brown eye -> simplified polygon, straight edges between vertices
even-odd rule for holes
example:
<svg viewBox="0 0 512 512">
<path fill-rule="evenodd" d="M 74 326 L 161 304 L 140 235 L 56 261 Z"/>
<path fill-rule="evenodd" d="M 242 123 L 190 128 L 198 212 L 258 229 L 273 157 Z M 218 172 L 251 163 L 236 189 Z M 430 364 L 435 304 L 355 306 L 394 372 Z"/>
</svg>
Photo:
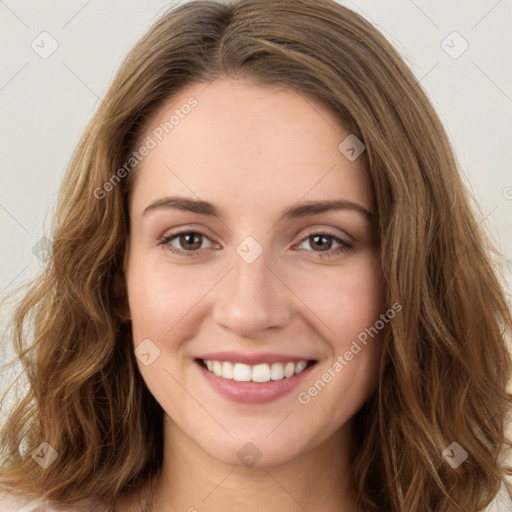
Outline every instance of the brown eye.
<svg viewBox="0 0 512 512">
<path fill-rule="evenodd" d="M 162 238 L 159 245 L 164 245 L 170 252 L 179 254 L 192 255 L 199 253 L 202 245 L 206 241 L 208 241 L 210 245 L 206 247 L 210 247 L 213 245 L 203 233 L 192 231 L 185 231 L 177 233 L 171 233 Z"/>
<path fill-rule="evenodd" d="M 187 233 L 183 233 L 178 236 L 179 243 L 182 248 L 189 250 L 196 250 L 200 248 L 202 241 L 202 234 L 197 234 L 193 232 L 189 232 Z"/>
<path fill-rule="evenodd" d="M 313 243 L 309 243 L 311 247 L 316 250 L 318 247 L 320 250 L 325 249 L 329 249 L 332 247 L 333 243 L 333 237 L 328 236 L 324 235 L 314 235 L 309 237 L 310 240 L 313 240 Z"/>
<path fill-rule="evenodd" d="M 333 256 L 336 254 L 341 253 L 352 248 L 352 243 L 345 241 L 330 233 L 324 232 L 317 233 L 312 233 L 303 240 L 300 245 L 302 245 L 307 241 L 310 247 L 309 252 L 314 252 L 321 257 L 325 255 L 328 256 Z M 337 246 L 333 248 L 333 244 L 337 244 Z"/>
</svg>

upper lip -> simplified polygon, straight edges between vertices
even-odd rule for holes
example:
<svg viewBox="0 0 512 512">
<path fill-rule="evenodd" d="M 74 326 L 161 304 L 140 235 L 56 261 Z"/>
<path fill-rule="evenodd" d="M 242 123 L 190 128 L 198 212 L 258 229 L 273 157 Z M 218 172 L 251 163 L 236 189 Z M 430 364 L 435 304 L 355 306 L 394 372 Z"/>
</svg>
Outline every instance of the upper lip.
<svg viewBox="0 0 512 512">
<path fill-rule="evenodd" d="M 199 356 L 198 359 L 217 361 L 226 361 L 234 363 L 241 363 L 253 366 L 254 365 L 265 363 L 271 364 L 276 362 L 283 363 L 292 362 L 297 363 L 301 361 L 314 361 L 314 359 L 290 354 L 286 354 L 270 353 L 271 352 L 253 354 L 231 351 L 223 351 L 221 352 L 209 353 Z"/>
</svg>

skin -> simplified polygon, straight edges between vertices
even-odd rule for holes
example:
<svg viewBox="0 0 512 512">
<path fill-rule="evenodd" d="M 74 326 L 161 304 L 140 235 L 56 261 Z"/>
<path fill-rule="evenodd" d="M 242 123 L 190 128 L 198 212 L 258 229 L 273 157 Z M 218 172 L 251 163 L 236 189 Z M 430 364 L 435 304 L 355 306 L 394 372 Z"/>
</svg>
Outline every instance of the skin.
<svg viewBox="0 0 512 512">
<path fill-rule="evenodd" d="M 296 219 L 280 220 L 283 210 L 304 201 L 344 199 L 374 211 L 364 156 L 350 162 L 337 148 L 349 134 L 330 111 L 313 99 L 283 87 L 260 85 L 250 81 L 220 78 L 209 85 L 192 84 L 164 104 L 151 119 L 141 141 L 193 96 L 199 104 L 140 162 L 130 203 L 131 228 L 125 266 L 134 347 L 149 338 L 161 353 L 148 367 L 138 361 L 139 369 L 150 391 L 165 411 L 164 465 L 155 488 L 155 511 L 258 511 L 264 502 L 266 512 L 315 510 L 351 512 L 355 510 L 349 458 L 353 418 L 375 385 L 382 341 L 380 332 L 306 406 L 298 402 L 297 394 L 313 385 L 363 330 L 372 325 L 386 309 L 378 253 L 367 216 L 352 210 L 334 210 Z M 194 359 L 201 354 L 219 350 L 297 354 L 318 361 L 303 386 L 268 404 L 240 404 L 223 397 L 201 379 Z M 154 201 L 169 195 L 210 201 L 222 212 L 222 218 L 171 208 L 158 208 L 144 215 L 144 209 Z M 191 246 L 178 236 L 166 245 L 159 242 L 172 230 L 204 233 L 192 248 L 200 247 L 200 255 L 186 256 Z M 235 248 L 249 235 L 264 249 L 252 264 L 241 258 Z M 312 235 L 324 230 L 352 244 L 352 248 L 324 258 L 320 254 L 341 246 L 331 237 L 316 245 Z M 262 453 L 255 467 L 244 467 L 236 453 L 249 441 Z M 137 510 L 138 496 L 127 495 L 118 500 L 115 511 Z M 169 246 L 185 254 L 171 254 Z"/>
</svg>

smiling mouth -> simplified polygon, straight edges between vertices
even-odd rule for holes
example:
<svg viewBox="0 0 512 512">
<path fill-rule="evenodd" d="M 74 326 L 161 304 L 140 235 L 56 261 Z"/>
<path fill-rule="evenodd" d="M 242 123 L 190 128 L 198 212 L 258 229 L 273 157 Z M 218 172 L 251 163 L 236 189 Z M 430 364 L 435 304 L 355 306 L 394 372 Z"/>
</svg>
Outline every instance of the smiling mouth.
<svg viewBox="0 0 512 512">
<path fill-rule="evenodd" d="M 281 380 L 289 378 L 301 373 L 306 369 L 314 365 L 318 361 L 312 360 L 304 360 L 297 362 L 289 362 L 283 363 L 279 362 L 275 362 L 271 364 L 265 363 L 250 365 L 242 363 L 235 363 L 228 361 L 222 361 L 198 359 L 196 361 L 204 368 L 218 377 L 239 382 L 251 382 L 262 383 Z"/>
</svg>

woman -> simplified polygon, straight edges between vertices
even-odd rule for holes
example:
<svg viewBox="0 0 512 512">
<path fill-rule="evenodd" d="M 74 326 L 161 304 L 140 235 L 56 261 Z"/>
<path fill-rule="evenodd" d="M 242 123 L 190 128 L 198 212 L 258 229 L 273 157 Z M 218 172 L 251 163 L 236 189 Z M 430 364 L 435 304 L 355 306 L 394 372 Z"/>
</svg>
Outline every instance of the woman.
<svg viewBox="0 0 512 512">
<path fill-rule="evenodd" d="M 170 10 L 130 52 L 79 144 L 61 189 L 50 264 L 20 305 L 14 320 L 14 340 L 32 385 L 1 434 L 4 457 L 0 486 L 10 494 L 3 501 L 21 507 L 21 496 L 67 510 L 162 511 L 266 510 L 385 511 L 478 511 L 507 502 L 509 468 L 501 460 L 506 446 L 505 421 L 511 398 L 506 390 L 512 363 L 505 343 L 512 321 L 489 257 L 490 247 L 478 227 L 443 128 L 415 78 L 387 41 L 363 18 L 330 0 L 244 0 L 228 4 L 199 0 Z M 27 347 L 25 329 L 31 317 L 34 322 L 34 345 Z"/>
</svg>

